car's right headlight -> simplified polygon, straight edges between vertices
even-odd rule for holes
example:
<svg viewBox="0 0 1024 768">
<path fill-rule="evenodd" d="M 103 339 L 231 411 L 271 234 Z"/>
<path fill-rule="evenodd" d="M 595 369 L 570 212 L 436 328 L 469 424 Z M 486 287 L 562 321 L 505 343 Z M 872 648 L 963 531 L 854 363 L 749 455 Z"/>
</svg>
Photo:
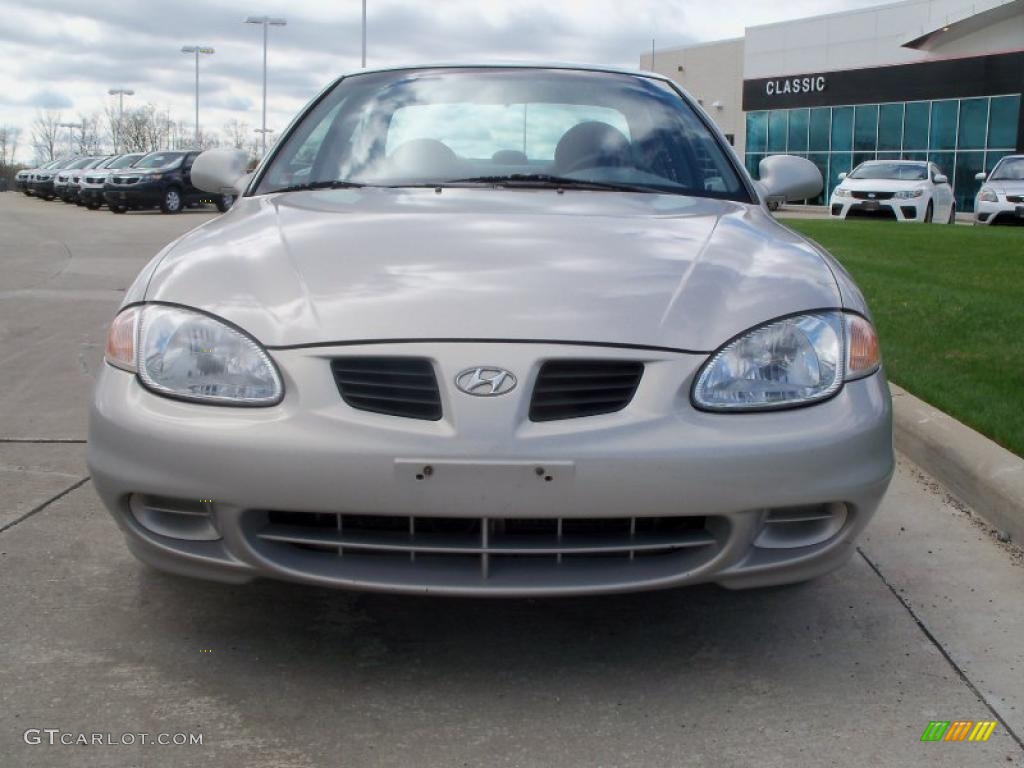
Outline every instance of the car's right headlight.
<svg viewBox="0 0 1024 768">
<path fill-rule="evenodd" d="M 984 202 L 998 202 L 998 197 L 994 189 L 990 187 L 982 187 L 978 194 L 978 200 Z"/>
<path fill-rule="evenodd" d="M 752 329 L 725 345 L 707 361 L 697 376 L 692 392 L 693 404 L 702 410 L 723 411 L 769 410 L 808 404 L 826 399 L 838 392 L 844 381 L 863 377 L 876 371 L 880 364 L 878 340 L 872 325 L 863 316 L 837 311 L 824 311 L 786 317 Z"/>
<path fill-rule="evenodd" d="M 142 385 L 155 393 L 174 398 L 214 404 L 246 406 L 270 406 L 281 401 L 283 394 L 283 384 L 275 366 L 264 348 L 256 341 L 240 330 L 220 320 L 200 312 L 170 305 L 151 304 L 125 308 L 115 319 L 108 335 L 105 359 L 112 365 L 136 373 Z"/>
<path fill-rule="evenodd" d="M 852 194 L 850 190 L 840 187 L 836 187 L 832 193 L 837 197 L 850 197 Z"/>
</svg>

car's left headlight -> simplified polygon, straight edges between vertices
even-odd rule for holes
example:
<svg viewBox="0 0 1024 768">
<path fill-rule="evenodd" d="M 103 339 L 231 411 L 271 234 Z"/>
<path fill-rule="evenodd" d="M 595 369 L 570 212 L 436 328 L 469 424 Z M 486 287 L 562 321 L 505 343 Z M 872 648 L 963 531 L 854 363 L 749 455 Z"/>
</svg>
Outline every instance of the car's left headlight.
<svg viewBox="0 0 1024 768">
<path fill-rule="evenodd" d="M 907 199 L 918 198 L 923 195 L 923 189 L 915 189 L 913 190 L 907 190 L 897 191 L 894 196 L 896 199 Z"/>
<path fill-rule="evenodd" d="M 216 404 L 248 406 L 270 406 L 281 401 L 283 394 L 283 385 L 277 369 L 264 348 L 241 330 L 206 314 L 174 306 L 152 304 L 126 308 L 115 319 L 109 331 L 105 358 L 112 365 L 136 373 L 143 386 L 158 394 L 186 400 Z"/>
<path fill-rule="evenodd" d="M 698 374 L 692 392 L 693 403 L 700 409 L 718 411 L 770 410 L 814 403 L 829 398 L 839 391 L 844 381 L 869 375 L 879 368 L 880 358 L 877 336 L 871 324 L 862 316 L 838 311 L 823 311 L 786 317 L 752 329 L 725 345 L 711 357 Z"/>
<path fill-rule="evenodd" d="M 852 194 L 850 190 L 840 187 L 836 187 L 833 191 L 834 196 L 839 197 L 850 197 Z"/>
<path fill-rule="evenodd" d="M 978 200 L 984 202 L 991 202 L 993 203 L 998 202 L 998 197 L 994 189 L 990 187 L 982 187 L 978 194 Z"/>
</svg>

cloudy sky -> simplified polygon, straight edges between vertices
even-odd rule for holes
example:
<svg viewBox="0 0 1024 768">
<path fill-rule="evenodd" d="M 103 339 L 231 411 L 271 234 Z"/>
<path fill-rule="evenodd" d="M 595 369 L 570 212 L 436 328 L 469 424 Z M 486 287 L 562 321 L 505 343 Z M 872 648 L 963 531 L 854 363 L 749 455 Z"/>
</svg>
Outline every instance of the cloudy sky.
<svg viewBox="0 0 1024 768">
<path fill-rule="evenodd" d="M 247 14 L 285 15 L 289 25 L 271 29 L 268 127 L 280 130 L 303 104 L 334 76 L 360 66 L 360 0 L 173 0 L 32 0 L 0 0 L 0 123 L 24 128 L 19 158 L 29 160 L 31 121 L 40 109 L 60 110 L 67 120 L 102 110 L 111 98 L 105 94 L 112 85 L 135 89 L 127 104 L 153 104 L 177 120 L 193 120 L 194 59 L 180 52 L 181 45 L 200 44 L 215 47 L 215 55 L 201 57 L 201 125 L 217 131 L 231 118 L 258 127 L 260 121 L 262 34 L 258 27 L 242 23 Z M 368 0 L 368 65 L 473 60 L 557 60 L 635 67 L 654 36 L 661 47 L 742 35 L 743 27 L 879 3 L 883 0 L 790 0 L 783 4 L 760 0 L 401 0 Z"/>
</svg>

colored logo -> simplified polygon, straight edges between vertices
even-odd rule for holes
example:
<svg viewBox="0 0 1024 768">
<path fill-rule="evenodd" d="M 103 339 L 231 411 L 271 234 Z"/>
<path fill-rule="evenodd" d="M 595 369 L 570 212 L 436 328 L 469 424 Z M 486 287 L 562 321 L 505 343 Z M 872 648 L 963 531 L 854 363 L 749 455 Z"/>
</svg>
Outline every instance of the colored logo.
<svg viewBox="0 0 1024 768">
<path fill-rule="evenodd" d="M 949 741 L 967 741 L 982 742 L 987 741 L 993 732 L 997 721 L 931 721 L 925 729 L 919 741 L 926 742 Z"/>
</svg>

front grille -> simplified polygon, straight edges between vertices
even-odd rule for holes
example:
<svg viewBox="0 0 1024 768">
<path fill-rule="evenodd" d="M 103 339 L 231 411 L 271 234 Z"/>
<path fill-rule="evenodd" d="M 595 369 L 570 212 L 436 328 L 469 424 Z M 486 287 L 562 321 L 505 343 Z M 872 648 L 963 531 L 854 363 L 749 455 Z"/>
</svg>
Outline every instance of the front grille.
<svg viewBox="0 0 1024 768">
<path fill-rule="evenodd" d="M 139 182 L 139 177 L 135 176 L 113 176 L 111 180 L 116 184 L 133 184 Z"/>
<path fill-rule="evenodd" d="M 361 410 L 396 416 L 426 420 L 440 420 L 442 416 L 441 399 L 433 366 L 429 359 L 412 357 L 345 357 L 330 361 L 332 372 L 342 398 L 349 406 Z"/>
<path fill-rule="evenodd" d="M 551 586 L 590 575 L 626 580 L 638 574 L 679 573 L 713 558 L 728 527 L 720 519 L 697 516 L 593 518 L 472 518 L 366 515 L 339 513 L 312 513 L 273 510 L 248 512 L 244 529 L 256 552 L 278 563 L 320 575 L 373 581 L 394 580 L 426 585 L 433 583 L 482 585 L 482 580 L 495 585 L 514 583 Z"/>
<path fill-rule="evenodd" d="M 1013 203 L 1024 203 L 1024 195 L 1007 195 L 1006 198 L 1008 202 Z"/>
<path fill-rule="evenodd" d="M 879 192 L 857 191 L 852 191 L 852 197 L 859 199 L 887 200 L 892 198 L 894 194 L 893 192 Z"/>
<path fill-rule="evenodd" d="M 530 421 L 539 422 L 582 417 L 616 412 L 626 407 L 632 399 L 645 369 L 643 363 L 631 361 L 568 359 L 547 361 L 542 365 L 534 386 L 529 415 Z"/>
</svg>

